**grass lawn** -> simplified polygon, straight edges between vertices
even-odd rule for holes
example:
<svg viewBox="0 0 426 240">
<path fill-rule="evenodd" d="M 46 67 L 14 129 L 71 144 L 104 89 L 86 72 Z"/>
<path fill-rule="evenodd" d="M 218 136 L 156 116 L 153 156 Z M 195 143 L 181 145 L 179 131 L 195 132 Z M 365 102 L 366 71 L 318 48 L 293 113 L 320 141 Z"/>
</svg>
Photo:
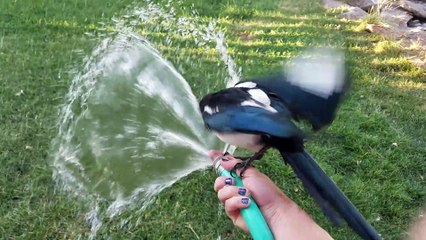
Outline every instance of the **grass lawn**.
<svg viewBox="0 0 426 240">
<path fill-rule="evenodd" d="M 197 1 L 183 0 L 179 5 L 178 15 L 189 15 L 183 7 L 198 9 L 200 21 L 206 22 L 218 17 L 218 25 L 226 34 L 229 52 L 242 69 L 243 78 L 259 76 L 279 69 L 283 61 L 297 54 L 304 47 L 327 43 L 338 44 L 346 47 L 353 87 L 336 120 L 330 128 L 313 136 L 306 147 L 322 166 L 385 239 L 399 239 L 404 238 L 409 225 L 426 201 L 426 71 L 415 66 L 402 56 L 406 50 L 394 43 L 380 37 L 356 31 L 358 23 L 337 20 L 332 12 L 323 11 L 319 1 L 293 0 L 274 1 L 224 0 Z M 56 136 L 58 111 L 74 75 L 72 70 L 78 67 L 113 25 L 112 17 L 118 16 L 135 6 L 144 6 L 143 2 L 103 0 L 85 1 L 20 0 L 22 1 L 0 1 L 0 239 L 69 239 L 86 238 L 90 232 L 81 204 L 55 188 L 49 157 L 52 139 Z M 107 220 L 97 234 L 100 239 L 217 239 L 250 239 L 247 235 L 236 229 L 223 212 L 212 189 L 215 176 L 212 172 L 201 171 L 192 174 L 161 193 L 147 210 L 124 223 L 120 221 L 133 213 L 128 211 L 118 218 Z M 311 214 L 313 218 L 337 239 L 357 239 L 348 228 L 337 228 L 330 224 L 305 191 L 288 166 L 283 165 L 276 152 L 270 152 L 262 162 L 257 163 L 257 167 L 268 175 L 292 198 Z M 174 51 L 158 46 L 164 55 L 181 67 L 183 75 L 193 87 L 198 98 L 208 90 L 223 88 L 222 79 L 213 79 L 212 64 L 208 59 L 193 71 L 190 64 L 180 62 Z M 185 53 L 194 59 L 200 54 L 196 46 L 183 46 Z M 145 33 L 153 39 L 162 37 Z"/>
</svg>

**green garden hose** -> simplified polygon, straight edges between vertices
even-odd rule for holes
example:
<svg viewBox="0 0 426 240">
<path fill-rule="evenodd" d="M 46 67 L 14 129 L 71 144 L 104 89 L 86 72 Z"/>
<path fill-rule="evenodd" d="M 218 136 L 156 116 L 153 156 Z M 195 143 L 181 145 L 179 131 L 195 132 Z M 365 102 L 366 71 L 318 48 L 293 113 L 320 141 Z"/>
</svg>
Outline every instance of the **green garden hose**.
<svg viewBox="0 0 426 240">
<path fill-rule="evenodd" d="M 253 198 L 249 197 L 251 203 L 247 208 L 241 209 L 241 213 L 246 223 L 248 228 L 251 235 L 254 240 L 272 240 L 274 239 L 273 235 L 258 206 Z M 243 183 L 241 178 L 240 178 L 234 174 L 231 175 L 231 172 L 223 168 L 220 164 L 220 157 L 214 160 L 213 165 L 218 175 L 228 177 L 234 177 L 235 185 L 243 187 Z M 225 152 L 231 153 L 230 150 L 230 145 L 225 145 Z M 232 154 L 235 149 L 235 147 L 231 147 L 232 148 Z"/>
</svg>

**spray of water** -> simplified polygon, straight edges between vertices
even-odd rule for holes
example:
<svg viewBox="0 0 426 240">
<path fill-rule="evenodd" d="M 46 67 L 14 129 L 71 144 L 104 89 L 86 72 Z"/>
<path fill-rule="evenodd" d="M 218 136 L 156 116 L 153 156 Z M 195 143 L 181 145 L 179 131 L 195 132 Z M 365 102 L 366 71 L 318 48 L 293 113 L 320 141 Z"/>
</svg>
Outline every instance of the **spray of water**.
<svg viewBox="0 0 426 240">
<path fill-rule="evenodd" d="M 224 34 L 215 30 L 216 21 L 204 25 L 196 19 L 177 17 L 172 7 L 165 9 L 149 1 L 144 8 L 136 8 L 119 19 L 115 19 L 116 31 L 102 41 L 84 61 L 84 66 L 75 76 L 72 82 L 58 121 L 58 135 L 54 141 L 52 152 L 54 171 L 53 177 L 59 188 L 85 201 L 91 209 L 85 216 L 91 227 L 90 239 L 94 237 L 102 224 L 101 214 L 112 218 L 127 210 L 136 207 L 141 211 L 147 206 L 155 195 L 181 178 L 196 170 L 204 168 L 209 165 L 206 154 L 208 149 L 217 144 L 215 138 L 204 130 L 196 99 L 186 81 L 170 62 L 166 61 L 156 47 L 161 44 L 172 46 L 179 53 L 180 45 L 173 45 L 175 40 L 167 34 L 172 33 L 187 37 L 191 36 L 189 44 L 207 48 L 213 44 L 226 67 L 224 77 L 225 84 L 230 87 L 239 81 L 240 71 L 227 53 Z M 147 40 L 153 32 L 166 32 L 165 37 L 160 40 Z M 148 36 L 143 36 L 134 29 L 144 26 Z M 101 208 L 99 203 L 105 201 L 110 203 L 106 209 Z M 194 59 L 184 59 L 192 64 L 197 64 Z"/>
</svg>

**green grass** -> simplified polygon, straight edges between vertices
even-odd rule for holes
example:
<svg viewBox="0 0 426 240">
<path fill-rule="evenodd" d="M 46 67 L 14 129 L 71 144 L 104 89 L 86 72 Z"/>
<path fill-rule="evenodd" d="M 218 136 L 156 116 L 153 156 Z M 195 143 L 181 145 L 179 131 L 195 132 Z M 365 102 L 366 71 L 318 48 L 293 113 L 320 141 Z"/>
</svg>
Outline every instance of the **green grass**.
<svg viewBox="0 0 426 240">
<path fill-rule="evenodd" d="M 332 14 L 323 10 L 318 1 L 261 1 L 235 0 L 195 1 L 185 0 L 178 14 L 190 16 L 186 10 L 192 6 L 199 11 L 201 21 L 207 22 L 215 17 L 219 17 L 219 27 L 226 32 L 229 51 L 243 71 L 244 78 L 263 75 L 279 69 L 283 61 L 297 54 L 303 47 L 329 43 L 344 45 L 347 49 L 353 88 L 332 126 L 328 129 L 313 136 L 307 144 L 307 148 L 385 239 L 402 239 L 410 223 L 426 200 L 426 137 L 425 70 L 412 65 L 407 59 L 399 57 L 405 50 L 396 44 L 382 42 L 381 38 L 354 31 L 357 25 L 335 19 Z M 56 125 L 57 114 L 73 76 L 70 70 L 79 65 L 113 24 L 111 18 L 122 14 L 129 6 L 141 4 L 130 1 L 82 1 L 23 0 L 19 1 L 1 1 L 0 6 L 0 176 L 0 239 L 74 239 L 87 236 L 90 230 L 84 219 L 84 210 L 78 201 L 55 189 L 48 155 L 51 142 L 57 131 Z M 197 172 L 180 181 L 159 195 L 148 209 L 121 225 L 119 218 L 106 221 L 98 233 L 99 239 L 216 239 L 219 235 L 223 239 L 250 239 L 245 234 L 235 228 L 223 213 L 212 189 L 215 177 L 212 172 Z M 271 177 L 284 191 L 304 208 L 337 239 L 358 239 L 346 228 L 336 228 L 325 219 L 289 168 L 283 165 L 274 151 L 256 166 Z M 177 64 L 181 64 L 184 75 L 200 98 L 207 88 L 216 90 L 224 87 L 210 74 L 214 69 L 210 66 L 217 58 L 204 57 L 199 69 L 191 72 L 191 65 L 182 63 L 173 51 L 162 48 L 163 53 Z M 204 54 L 192 46 L 187 46 L 185 53 L 195 57 Z M 140 225 L 133 227 L 139 219 Z M 152 35 L 152 39 L 162 38 Z M 213 84 L 208 88 L 207 81 Z"/>
</svg>

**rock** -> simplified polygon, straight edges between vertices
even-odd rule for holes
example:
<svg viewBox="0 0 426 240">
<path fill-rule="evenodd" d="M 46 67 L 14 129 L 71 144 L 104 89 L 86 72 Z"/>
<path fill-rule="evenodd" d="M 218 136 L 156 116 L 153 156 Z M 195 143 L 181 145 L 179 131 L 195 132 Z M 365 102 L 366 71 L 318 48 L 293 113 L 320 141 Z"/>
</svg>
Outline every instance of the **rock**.
<svg viewBox="0 0 426 240">
<path fill-rule="evenodd" d="M 397 3 L 399 7 L 411 13 L 412 15 L 417 17 L 420 18 L 426 19 L 426 6 L 425 4 L 417 3 L 405 0 L 399 0 Z"/>
<path fill-rule="evenodd" d="M 418 27 L 422 25 L 423 24 L 419 21 L 421 20 L 416 19 L 415 20 L 409 21 L 407 24 L 408 27 Z"/>
<path fill-rule="evenodd" d="M 426 68 L 426 61 L 424 54 L 426 51 L 426 18 L 416 17 L 413 12 L 401 6 L 401 3 L 411 6 L 423 6 L 416 11 L 426 10 L 426 0 L 411 0 L 417 2 L 412 4 L 410 3 L 406 4 L 407 0 L 381 0 L 376 6 L 378 10 L 379 6 L 381 10 L 372 12 L 375 14 L 380 14 L 380 19 L 379 23 L 365 23 L 365 31 L 383 36 L 393 41 L 397 41 L 405 48 L 410 50 L 406 52 L 409 60 L 419 67 Z M 349 11 L 338 16 L 339 17 L 354 20 L 359 20 L 369 15 L 366 12 L 359 8 L 351 6 L 347 8 Z M 325 5 L 331 7 L 340 7 L 341 5 L 334 0 L 322 0 Z M 421 25 L 413 28 L 407 26 L 408 22 L 419 18 Z M 353 1 L 345 0 L 338 0 L 339 1 L 348 3 Z M 371 11 L 371 6 L 366 8 Z M 371 2 L 376 3 L 376 1 Z"/>
<path fill-rule="evenodd" d="M 377 5 L 377 0 L 344 0 L 347 4 L 351 6 L 360 8 L 365 11 L 367 12 L 371 10 L 371 9 L 376 7 Z"/>
<path fill-rule="evenodd" d="M 384 23 L 390 26 L 390 27 L 403 29 L 407 28 L 407 22 L 409 22 L 412 17 L 409 13 L 401 9 L 393 8 L 384 8 L 380 13 L 380 17 Z"/>
<path fill-rule="evenodd" d="M 368 16 L 368 12 L 367 14 L 365 11 L 358 7 L 349 7 L 347 12 L 343 13 L 338 16 L 339 18 L 343 18 L 353 20 L 357 20 L 362 19 L 367 16 Z"/>
<path fill-rule="evenodd" d="M 338 8 L 342 7 L 347 8 L 350 6 L 348 5 L 347 4 L 340 1 L 332 0 L 322 0 L 323 4 L 323 6 L 327 9 L 334 8 Z"/>
</svg>

